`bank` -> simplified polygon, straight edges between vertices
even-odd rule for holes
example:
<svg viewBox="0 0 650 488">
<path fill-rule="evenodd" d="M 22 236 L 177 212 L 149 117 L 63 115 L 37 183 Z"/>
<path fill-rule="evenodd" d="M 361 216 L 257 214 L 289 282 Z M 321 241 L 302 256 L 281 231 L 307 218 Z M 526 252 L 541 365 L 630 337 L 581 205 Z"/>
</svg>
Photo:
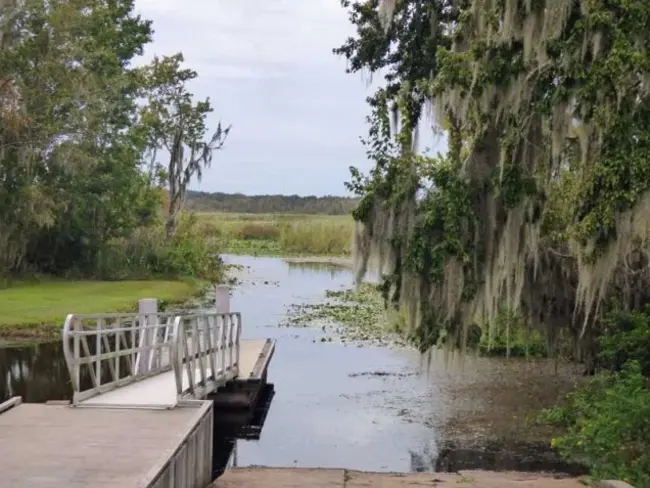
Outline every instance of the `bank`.
<svg viewBox="0 0 650 488">
<path fill-rule="evenodd" d="M 61 327 L 67 314 L 72 313 L 88 314 L 103 313 L 134 312 L 138 299 L 149 297 L 155 297 L 164 304 L 180 304 L 199 294 L 206 286 L 205 281 L 189 280 L 89 281 L 52 280 L 32 282 L 16 282 L 0 290 L 0 341 L 43 340 L 58 338 Z"/>
</svg>

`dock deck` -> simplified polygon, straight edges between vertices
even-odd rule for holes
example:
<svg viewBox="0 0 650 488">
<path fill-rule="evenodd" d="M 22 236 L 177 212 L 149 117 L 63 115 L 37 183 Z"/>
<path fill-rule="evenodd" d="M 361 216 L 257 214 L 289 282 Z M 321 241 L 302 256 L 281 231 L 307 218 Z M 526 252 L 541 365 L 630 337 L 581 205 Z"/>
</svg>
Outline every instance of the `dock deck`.
<svg viewBox="0 0 650 488">
<path fill-rule="evenodd" d="M 152 483 L 205 418 L 212 426 L 212 405 L 210 401 L 196 401 L 196 403 L 167 410 L 88 408 L 76 408 L 61 405 L 21 404 L 0 414 L 0 488 L 70 488 L 83 487 L 120 488 L 146 486 Z M 191 451 L 201 450 L 193 456 L 199 470 L 205 470 L 204 479 L 211 480 L 211 462 L 212 445 L 211 428 L 207 428 Z"/>
<path fill-rule="evenodd" d="M 213 438 L 214 415 L 224 415 L 223 411 L 215 412 L 213 399 L 178 399 L 173 370 L 151 376 L 94 396 L 76 406 L 66 404 L 23 404 L 18 397 L 0 405 L 0 488 L 71 488 L 92 486 L 99 488 L 206 488 L 212 480 Z M 225 382 L 224 386 L 233 385 L 258 391 L 265 383 L 268 366 L 276 344 L 270 340 L 241 341 L 237 376 Z"/>
</svg>

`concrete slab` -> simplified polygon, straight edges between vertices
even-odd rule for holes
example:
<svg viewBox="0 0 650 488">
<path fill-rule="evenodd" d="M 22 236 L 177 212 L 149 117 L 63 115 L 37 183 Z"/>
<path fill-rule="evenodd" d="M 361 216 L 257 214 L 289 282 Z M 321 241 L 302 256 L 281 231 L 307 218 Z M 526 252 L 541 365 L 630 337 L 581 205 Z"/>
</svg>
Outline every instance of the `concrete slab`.
<svg viewBox="0 0 650 488">
<path fill-rule="evenodd" d="M 300 487 L 381 488 L 433 487 L 438 488 L 466 487 L 471 488 L 584 488 L 585 484 L 581 479 L 571 478 L 563 478 L 537 473 L 502 473 L 483 471 L 469 471 L 455 474 L 441 473 L 371 473 L 337 469 L 269 468 L 235 468 L 227 472 L 212 484 L 212 488 L 296 488 Z"/>
<path fill-rule="evenodd" d="M 162 466 L 161 460 L 169 458 L 194 428 L 210 403 L 199 401 L 197 406 L 180 407 L 172 410 L 162 410 L 79 408 L 58 405 L 20 404 L 0 414 L 0 488 L 70 488 L 94 486 L 117 488 L 137 487 L 146 480 L 156 466 Z"/>
</svg>

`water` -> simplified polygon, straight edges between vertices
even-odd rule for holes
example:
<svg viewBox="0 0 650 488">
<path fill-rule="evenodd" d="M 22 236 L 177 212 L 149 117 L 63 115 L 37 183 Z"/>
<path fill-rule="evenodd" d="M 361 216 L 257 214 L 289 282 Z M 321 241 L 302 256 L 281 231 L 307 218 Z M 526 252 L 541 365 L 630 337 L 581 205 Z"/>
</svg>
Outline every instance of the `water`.
<svg viewBox="0 0 650 488">
<path fill-rule="evenodd" d="M 399 415 L 403 399 L 421 395 L 427 391 L 427 382 L 416 374 L 417 355 L 408 351 L 394 351 L 383 348 L 365 348 L 320 342 L 325 333 L 317 329 L 301 327 L 278 327 L 285 317 L 287 307 L 292 304 L 316 302 L 323 299 L 326 290 L 350 287 L 352 274 L 346 268 L 304 263 L 290 265 L 278 258 L 247 258 L 227 256 L 225 262 L 250 266 L 241 273 L 242 282 L 233 292 L 231 309 L 243 311 L 243 338 L 274 338 L 277 342 L 276 351 L 269 370 L 269 381 L 275 384 L 276 393 L 259 442 L 237 441 L 237 465 L 345 467 L 372 470 L 410 470 L 410 450 L 423 451 L 434 437 L 428 430 L 402 421 Z M 381 376 L 366 376 L 362 374 L 377 371 L 394 374 Z"/>
<path fill-rule="evenodd" d="M 319 329 L 303 327 L 281 327 L 288 305 L 319 302 L 327 290 L 351 287 L 353 276 L 347 269 L 319 264 L 288 264 L 283 259 L 225 256 L 225 262 L 245 266 L 239 274 L 241 282 L 233 291 L 231 310 L 242 311 L 244 339 L 272 338 L 277 341 L 276 351 L 269 370 L 269 381 L 275 384 L 275 394 L 259 441 L 237 440 L 235 449 L 237 466 L 263 465 L 267 466 L 328 467 L 397 472 L 478 468 L 559 470 L 576 472 L 541 446 L 521 442 L 517 433 L 505 432 L 525 416 L 527 408 L 553 401 L 569 380 L 562 375 L 549 380 L 546 364 L 483 358 L 456 360 L 437 355 L 425 361 L 414 351 L 320 341 L 326 334 Z M 28 403 L 70 398 L 70 388 L 60 345 L 56 343 L 0 349 L 0 399 L 21 394 Z M 215 445 L 222 453 L 219 463 L 225 464 L 232 443 L 215 438 Z M 516 443 L 484 441 L 494 433 L 515 439 Z"/>
</svg>

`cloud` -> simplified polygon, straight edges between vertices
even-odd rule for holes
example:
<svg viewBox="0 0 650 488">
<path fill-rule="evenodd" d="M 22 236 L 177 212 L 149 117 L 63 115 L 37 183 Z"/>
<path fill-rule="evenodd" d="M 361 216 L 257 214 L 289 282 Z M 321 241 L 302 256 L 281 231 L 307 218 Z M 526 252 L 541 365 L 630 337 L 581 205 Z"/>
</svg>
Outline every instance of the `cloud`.
<svg viewBox="0 0 650 488">
<path fill-rule="evenodd" d="M 334 56 L 331 51 L 353 33 L 346 12 L 336 0 L 136 0 L 136 6 L 145 18 L 153 19 L 154 43 L 146 51 L 143 62 L 155 55 L 168 55 L 182 50 L 187 65 L 200 74 L 190 87 L 197 97 L 210 97 L 215 108 L 210 124 L 215 126 L 218 119 L 234 127 L 223 152 L 218 154 L 200 186 L 202 190 L 251 193 L 344 194 L 343 182 L 349 179 L 348 166 L 355 165 L 366 171 L 371 165 L 358 138 L 366 133 L 365 117 L 368 110 L 364 100 L 370 92 L 361 77 L 345 74 L 345 61 Z"/>
<path fill-rule="evenodd" d="M 212 59 L 226 64 L 230 63 L 260 66 L 291 65 L 297 67 L 323 63 L 336 64 L 336 60 L 331 54 L 331 49 L 352 33 L 352 28 L 337 0 L 183 0 L 182 4 L 177 0 L 139 0 L 140 9 L 154 19 L 156 32 L 156 45 L 173 50 L 178 44 L 178 34 L 184 31 L 182 44 L 188 61 L 194 61 L 203 57 L 204 53 L 209 52 Z"/>
</svg>

